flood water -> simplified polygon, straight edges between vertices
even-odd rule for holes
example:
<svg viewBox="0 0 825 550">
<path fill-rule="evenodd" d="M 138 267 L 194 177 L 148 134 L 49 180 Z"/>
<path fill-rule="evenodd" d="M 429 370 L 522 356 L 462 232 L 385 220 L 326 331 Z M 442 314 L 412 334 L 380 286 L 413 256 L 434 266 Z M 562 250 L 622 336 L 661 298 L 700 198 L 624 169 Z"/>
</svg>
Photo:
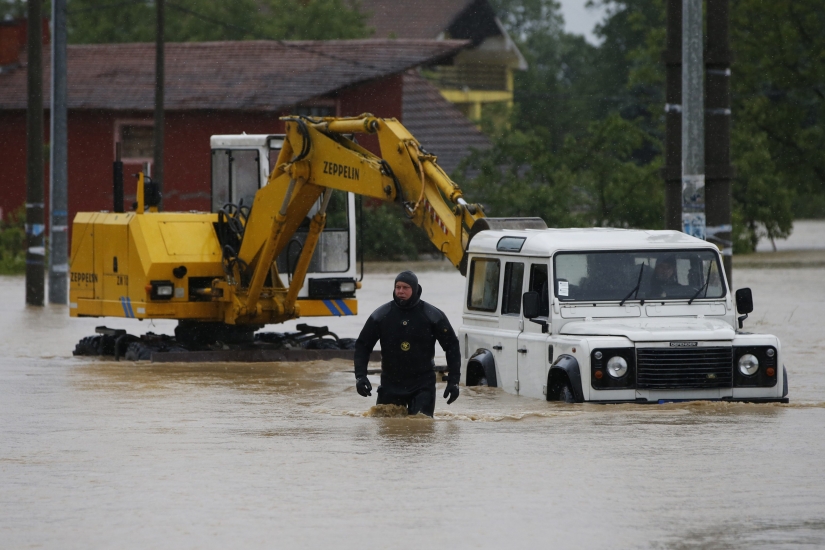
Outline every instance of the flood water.
<svg viewBox="0 0 825 550">
<path fill-rule="evenodd" d="M 173 324 L 69 318 L 65 307 L 25 308 L 23 278 L 0 278 L 0 548 L 314 548 L 333 549 L 506 548 L 825 548 L 825 324 L 825 268 L 737 270 L 735 287 L 752 286 L 757 307 L 745 326 L 781 336 L 790 380 L 790 406 L 706 403 L 635 406 L 564 405 L 508 395 L 497 389 L 462 388 L 460 400 L 449 406 L 439 397 L 434 419 L 392 417 L 355 393 L 349 363 L 157 365 L 70 357 L 75 342 L 103 323 L 135 331 L 171 332 Z M 459 325 L 463 279 L 455 271 L 419 273 L 425 299 L 441 307 Z M 392 275 L 367 275 L 359 296 L 362 316 L 327 322 L 341 336 L 355 336 L 368 313 L 391 295 Z"/>
</svg>

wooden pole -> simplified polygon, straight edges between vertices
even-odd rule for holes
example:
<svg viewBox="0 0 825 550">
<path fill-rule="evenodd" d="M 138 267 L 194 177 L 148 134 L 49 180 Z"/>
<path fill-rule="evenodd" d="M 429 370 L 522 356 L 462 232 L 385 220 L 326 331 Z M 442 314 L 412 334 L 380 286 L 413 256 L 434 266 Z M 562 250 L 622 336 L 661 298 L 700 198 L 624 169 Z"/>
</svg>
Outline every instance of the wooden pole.
<svg viewBox="0 0 825 550">
<path fill-rule="evenodd" d="M 164 83 L 165 79 L 164 70 L 164 0 L 156 0 L 156 71 L 155 94 L 154 123 L 154 153 L 152 175 L 152 180 L 156 182 L 162 198 L 164 173 L 163 153 L 164 149 Z M 162 210 L 162 200 L 158 207 Z"/>
<path fill-rule="evenodd" d="M 43 140 L 42 50 L 42 17 L 41 0 L 29 0 L 27 8 L 27 186 L 26 213 L 26 304 L 31 305 L 42 306 L 44 302 L 45 262 L 44 234 L 45 230 L 44 217 Z"/>
</svg>

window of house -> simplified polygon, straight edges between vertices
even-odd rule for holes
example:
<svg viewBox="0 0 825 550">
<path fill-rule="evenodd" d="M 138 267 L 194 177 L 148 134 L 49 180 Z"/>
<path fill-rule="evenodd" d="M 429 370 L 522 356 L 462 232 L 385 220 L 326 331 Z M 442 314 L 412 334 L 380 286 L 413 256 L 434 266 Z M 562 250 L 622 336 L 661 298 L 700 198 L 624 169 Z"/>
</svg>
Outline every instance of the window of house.
<svg viewBox="0 0 825 550">
<path fill-rule="evenodd" d="M 122 160 L 136 159 L 152 159 L 154 152 L 154 133 L 152 125 L 144 124 L 134 124 L 126 123 L 120 125 L 119 137 L 120 137 Z"/>
<path fill-rule="evenodd" d="M 315 104 L 311 105 L 301 105 L 294 107 L 294 114 L 303 116 L 316 117 L 332 117 L 336 116 L 336 106 L 333 104 Z"/>
<path fill-rule="evenodd" d="M 521 298 L 523 285 L 524 263 L 507 262 L 505 265 L 505 271 L 502 304 L 502 314 L 520 314 L 521 304 Z"/>
<path fill-rule="evenodd" d="M 493 312 L 497 309 L 499 287 L 500 269 L 500 263 L 498 259 L 482 258 L 474 258 L 471 263 L 468 304 L 468 309 Z"/>
</svg>

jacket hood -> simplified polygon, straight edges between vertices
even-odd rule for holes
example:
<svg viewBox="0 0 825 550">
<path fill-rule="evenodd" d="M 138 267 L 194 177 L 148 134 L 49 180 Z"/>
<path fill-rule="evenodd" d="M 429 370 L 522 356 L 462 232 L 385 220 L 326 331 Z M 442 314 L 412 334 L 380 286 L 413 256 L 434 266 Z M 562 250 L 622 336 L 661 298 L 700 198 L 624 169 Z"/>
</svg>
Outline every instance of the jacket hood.
<svg viewBox="0 0 825 550">
<path fill-rule="evenodd" d="M 634 342 L 669 341 L 683 341 L 687 340 L 706 341 L 732 341 L 735 336 L 735 330 L 726 322 L 716 319 L 666 319 L 659 318 L 653 319 L 643 318 L 643 319 L 579 321 L 566 323 L 561 329 L 559 333 L 568 335 L 611 336 L 623 336 Z"/>
<path fill-rule="evenodd" d="M 420 302 L 420 298 L 423 290 L 420 284 L 419 284 L 416 291 L 412 297 L 408 300 L 402 302 L 395 297 L 394 290 L 392 296 L 392 303 L 397 307 L 403 310 L 408 310 L 413 308 L 417 306 Z"/>
</svg>

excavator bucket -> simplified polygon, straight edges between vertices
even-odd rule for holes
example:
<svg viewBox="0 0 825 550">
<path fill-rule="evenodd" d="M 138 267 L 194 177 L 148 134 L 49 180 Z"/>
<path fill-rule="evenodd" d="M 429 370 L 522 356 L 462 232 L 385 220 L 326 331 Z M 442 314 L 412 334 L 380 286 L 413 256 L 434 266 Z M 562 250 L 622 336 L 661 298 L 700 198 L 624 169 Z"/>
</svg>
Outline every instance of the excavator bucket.
<svg viewBox="0 0 825 550">
<path fill-rule="evenodd" d="M 467 251 L 472 240 L 476 234 L 486 230 L 515 230 L 534 229 L 539 230 L 548 229 L 544 220 L 538 217 L 485 218 L 476 220 L 469 232 L 469 236 L 463 257 L 459 266 L 459 270 L 463 276 L 466 276 L 467 266 Z"/>
</svg>

